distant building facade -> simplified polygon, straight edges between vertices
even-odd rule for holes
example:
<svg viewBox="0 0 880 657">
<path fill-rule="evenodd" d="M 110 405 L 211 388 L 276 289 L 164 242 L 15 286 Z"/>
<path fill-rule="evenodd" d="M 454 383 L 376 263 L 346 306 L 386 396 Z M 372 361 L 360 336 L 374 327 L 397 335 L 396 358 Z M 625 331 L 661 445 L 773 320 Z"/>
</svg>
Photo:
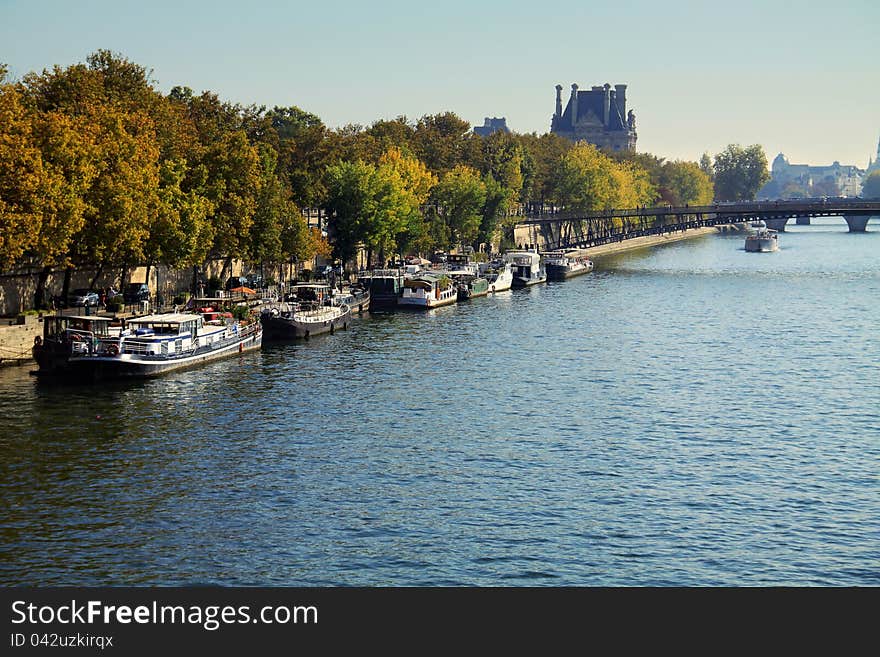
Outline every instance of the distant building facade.
<svg viewBox="0 0 880 657">
<path fill-rule="evenodd" d="M 873 160 L 869 157 L 869 161 L 868 166 L 866 171 L 866 175 L 867 175 L 876 171 L 880 171 L 880 140 L 878 140 L 877 154 L 877 158 Z"/>
<path fill-rule="evenodd" d="M 603 86 L 594 86 L 588 91 L 580 91 L 577 84 L 571 84 L 571 94 L 564 110 L 562 104 L 562 85 L 556 85 L 556 108 L 551 123 L 551 132 L 574 141 L 584 140 L 601 148 L 617 151 L 635 151 L 637 138 L 634 112 L 626 109 L 626 84 L 611 85 L 607 83 Z"/>
<path fill-rule="evenodd" d="M 865 171 L 853 165 L 842 165 L 836 161 L 831 166 L 814 166 L 802 164 L 791 164 L 781 152 L 773 161 L 771 168 L 771 179 L 757 194 L 757 198 L 770 199 L 800 197 L 838 196 L 853 197 L 860 195 Z"/>
<path fill-rule="evenodd" d="M 475 126 L 474 131 L 478 136 L 486 137 L 498 131 L 509 133 L 510 131 L 506 124 L 506 118 L 504 117 L 499 118 L 497 117 L 491 118 L 485 117 L 483 126 Z"/>
</svg>

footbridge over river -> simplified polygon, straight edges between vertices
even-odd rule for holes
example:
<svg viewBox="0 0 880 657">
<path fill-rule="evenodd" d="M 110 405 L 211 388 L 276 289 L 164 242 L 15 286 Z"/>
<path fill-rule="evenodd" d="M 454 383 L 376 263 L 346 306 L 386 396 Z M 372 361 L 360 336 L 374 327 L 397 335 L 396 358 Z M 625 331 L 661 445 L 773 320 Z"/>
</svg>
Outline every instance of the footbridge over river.
<svg viewBox="0 0 880 657">
<path fill-rule="evenodd" d="M 546 208 L 530 213 L 518 226 L 528 228 L 531 244 L 540 244 L 546 249 L 563 249 L 586 248 L 641 237 L 678 232 L 698 228 L 763 220 L 769 228 L 783 232 L 789 219 L 807 220 L 811 217 L 842 216 L 846 221 L 851 232 L 865 232 L 868 221 L 872 216 L 880 217 L 880 199 L 844 199 L 806 199 L 802 200 L 720 203 L 705 206 L 663 207 L 606 210 L 586 212 L 575 212 Z"/>
</svg>

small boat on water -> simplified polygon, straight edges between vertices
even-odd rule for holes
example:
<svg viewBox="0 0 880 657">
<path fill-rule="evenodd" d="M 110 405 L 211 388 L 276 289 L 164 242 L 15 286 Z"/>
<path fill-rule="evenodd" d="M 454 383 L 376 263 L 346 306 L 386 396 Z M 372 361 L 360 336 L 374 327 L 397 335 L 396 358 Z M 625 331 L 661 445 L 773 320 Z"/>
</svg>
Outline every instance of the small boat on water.
<svg viewBox="0 0 880 657">
<path fill-rule="evenodd" d="M 331 286 L 323 284 L 300 284 L 292 287 L 285 302 L 264 307 L 260 314 L 260 320 L 267 341 L 280 340 L 306 339 L 325 333 L 333 333 L 337 330 L 346 329 L 351 319 L 351 309 L 348 305 L 333 298 Z"/>
<path fill-rule="evenodd" d="M 593 262 L 585 256 L 579 255 L 577 251 L 550 251 L 543 254 L 544 262 L 548 280 L 562 280 L 587 273 L 593 270 Z"/>
<path fill-rule="evenodd" d="M 773 252 L 778 250 L 778 233 L 774 230 L 763 228 L 756 231 L 748 235 L 745 240 L 745 251 L 750 252 Z"/>
<path fill-rule="evenodd" d="M 524 287 L 546 282 L 547 276 L 540 254 L 533 250 L 518 250 L 514 251 L 508 251 L 504 255 L 505 260 L 510 263 L 513 273 L 512 287 Z"/>
<path fill-rule="evenodd" d="M 510 262 L 501 260 L 483 264 L 480 268 L 480 274 L 485 277 L 488 283 L 488 288 L 490 293 L 500 292 L 508 290 L 512 287 L 513 279 L 513 271 Z"/>
<path fill-rule="evenodd" d="M 452 278 L 456 281 L 458 301 L 464 301 L 470 299 L 486 296 L 489 292 L 489 284 L 487 279 L 481 276 L 474 274 L 454 274 Z"/>
<path fill-rule="evenodd" d="M 44 317 L 43 336 L 35 336 L 32 355 L 39 368 L 37 374 L 42 376 L 65 374 L 70 372 L 69 361 L 73 354 L 86 354 L 95 347 L 98 342 L 113 336 L 117 338 L 121 332 L 121 325 L 111 328 L 112 318 L 95 316 L 62 315 Z"/>
<path fill-rule="evenodd" d="M 126 327 L 110 327 L 110 318 L 56 317 L 53 328 L 44 329 L 55 333 L 42 344 L 41 354 L 34 353 L 40 368 L 39 373 L 62 373 L 88 380 L 112 378 L 150 377 L 201 364 L 208 361 L 260 348 L 263 332 L 258 321 L 237 321 L 230 317 L 207 321 L 200 313 L 164 313 L 129 319 Z M 68 358 L 63 362 L 65 352 Z"/>
<path fill-rule="evenodd" d="M 434 308 L 454 304 L 458 299 L 458 291 L 451 278 L 444 273 L 432 272 L 425 272 L 405 280 L 402 294 L 397 303 L 399 307 L 422 309 Z"/>
<path fill-rule="evenodd" d="M 489 290 L 489 284 L 487 279 L 479 274 L 479 264 L 471 261 L 468 254 L 448 254 L 446 258 L 446 265 L 445 274 L 452 278 L 458 291 L 458 302 L 487 295 Z"/>
<path fill-rule="evenodd" d="M 371 297 L 370 290 L 358 282 L 350 287 L 346 286 L 334 294 L 332 298 L 335 305 L 344 304 L 350 307 L 352 313 L 362 313 L 368 311 L 370 307 Z"/>
<path fill-rule="evenodd" d="M 369 292 L 371 308 L 394 308 L 403 292 L 405 276 L 400 269 L 381 269 L 361 272 L 357 281 Z"/>
</svg>

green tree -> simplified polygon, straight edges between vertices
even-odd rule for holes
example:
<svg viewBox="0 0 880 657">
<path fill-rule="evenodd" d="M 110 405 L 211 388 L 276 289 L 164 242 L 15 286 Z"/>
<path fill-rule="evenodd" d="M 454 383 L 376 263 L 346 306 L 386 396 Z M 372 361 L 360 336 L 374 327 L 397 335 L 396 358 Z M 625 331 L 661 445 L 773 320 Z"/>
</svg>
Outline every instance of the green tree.
<svg viewBox="0 0 880 657">
<path fill-rule="evenodd" d="M 866 177 L 863 183 L 862 194 L 864 198 L 880 198 L 880 171 L 874 171 Z"/>
<path fill-rule="evenodd" d="M 426 115 L 419 120 L 415 129 L 413 139 L 416 156 L 434 173 L 440 175 L 452 169 L 459 164 L 476 162 L 479 158 L 480 142 L 481 138 L 473 133 L 470 124 L 450 111 L 435 115 Z"/>
<path fill-rule="evenodd" d="M 213 230 L 208 218 L 214 208 L 211 202 L 195 190 L 184 191 L 183 187 L 187 166 L 183 160 L 166 160 L 160 164 L 159 177 L 159 210 L 150 226 L 149 235 L 145 248 L 145 257 L 148 264 L 162 263 L 174 267 L 186 267 L 200 264 L 206 260 L 213 238 Z"/>
<path fill-rule="evenodd" d="M 754 200 L 756 193 L 770 178 L 767 159 L 762 147 L 757 144 L 744 148 L 737 144 L 731 144 L 723 151 L 716 155 L 714 163 L 716 200 L 723 201 L 743 201 Z"/>
<path fill-rule="evenodd" d="M 369 229 L 368 224 L 376 209 L 376 187 L 375 167 L 361 161 L 353 162 L 344 161 L 329 167 L 326 175 L 327 193 L 326 205 L 332 216 L 330 224 L 334 243 L 334 255 L 345 262 L 352 260 L 356 254 L 358 245 L 364 240 Z"/>
<path fill-rule="evenodd" d="M 211 218 L 213 229 L 213 255 L 229 258 L 249 256 L 251 232 L 260 184 L 260 160 L 256 149 L 250 145 L 244 132 L 240 130 L 226 134 L 208 148 L 203 162 L 207 173 L 205 196 L 212 202 L 214 209 Z"/>
<path fill-rule="evenodd" d="M 710 181 L 714 183 L 714 167 L 710 156 L 708 152 L 704 152 L 701 157 L 699 163 L 699 167 L 703 173 L 707 176 Z"/>
<path fill-rule="evenodd" d="M 249 251 L 248 257 L 255 262 L 279 263 L 288 255 L 284 253 L 283 234 L 288 227 L 289 217 L 299 213 L 294 204 L 289 200 L 287 191 L 276 175 L 277 154 L 271 146 L 262 143 L 258 148 L 260 164 L 258 189 L 253 223 L 250 228 Z"/>
<path fill-rule="evenodd" d="M 324 197 L 326 193 L 323 177 L 325 168 L 332 162 L 334 154 L 333 143 L 330 132 L 318 117 L 295 106 L 285 108 L 277 107 L 265 114 L 278 138 L 274 144 L 279 154 L 278 161 L 279 175 L 285 177 L 290 187 L 293 201 L 301 207 L 315 207 Z"/>
<path fill-rule="evenodd" d="M 478 171 L 465 165 L 458 165 L 443 176 L 433 190 L 432 197 L 439 209 L 439 215 L 449 232 L 449 243 L 440 246 L 452 247 L 472 243 L 478 238 L 487 191 Z"/>
</svg>

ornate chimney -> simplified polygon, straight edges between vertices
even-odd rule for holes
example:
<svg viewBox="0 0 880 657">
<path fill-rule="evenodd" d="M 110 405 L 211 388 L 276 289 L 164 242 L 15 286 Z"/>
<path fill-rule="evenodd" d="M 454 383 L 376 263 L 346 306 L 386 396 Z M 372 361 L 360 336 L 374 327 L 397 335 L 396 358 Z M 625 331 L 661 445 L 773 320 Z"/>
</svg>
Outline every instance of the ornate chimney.
<svg viewBox="0 0 880 657">
<path fill-rule="evenodd" d="M 578 86 L 575 82 L 571 86 L 571 98 L 570 102 L 571 110 L 571 125 L 573 129 L 576 125 L 577 121 L 578 99 Z"/>
<path fill-rule="evenodd" d="M 610 84 L 606 83 L 603 88 L 604 93 L 603 106 L 603 123 L 606 128 L 609 126 L 610 118 L 610 104 L 611 100 L 610 95 Z"/>
<path fill-rule="evenodd" d="M 624 118 L 626 117 L 626 94 L 627 84 L 615 84 L 615 98 L 620 116 Z"/>
<path fill-rule="evenodd" d="M 555 86 L 556 92 L 556 111 L 555 115 L 558 117 L 562 117 L 562 102 L 561 93 L 563 89 L 562 85 L 558 84 Z"/>
</svg>

